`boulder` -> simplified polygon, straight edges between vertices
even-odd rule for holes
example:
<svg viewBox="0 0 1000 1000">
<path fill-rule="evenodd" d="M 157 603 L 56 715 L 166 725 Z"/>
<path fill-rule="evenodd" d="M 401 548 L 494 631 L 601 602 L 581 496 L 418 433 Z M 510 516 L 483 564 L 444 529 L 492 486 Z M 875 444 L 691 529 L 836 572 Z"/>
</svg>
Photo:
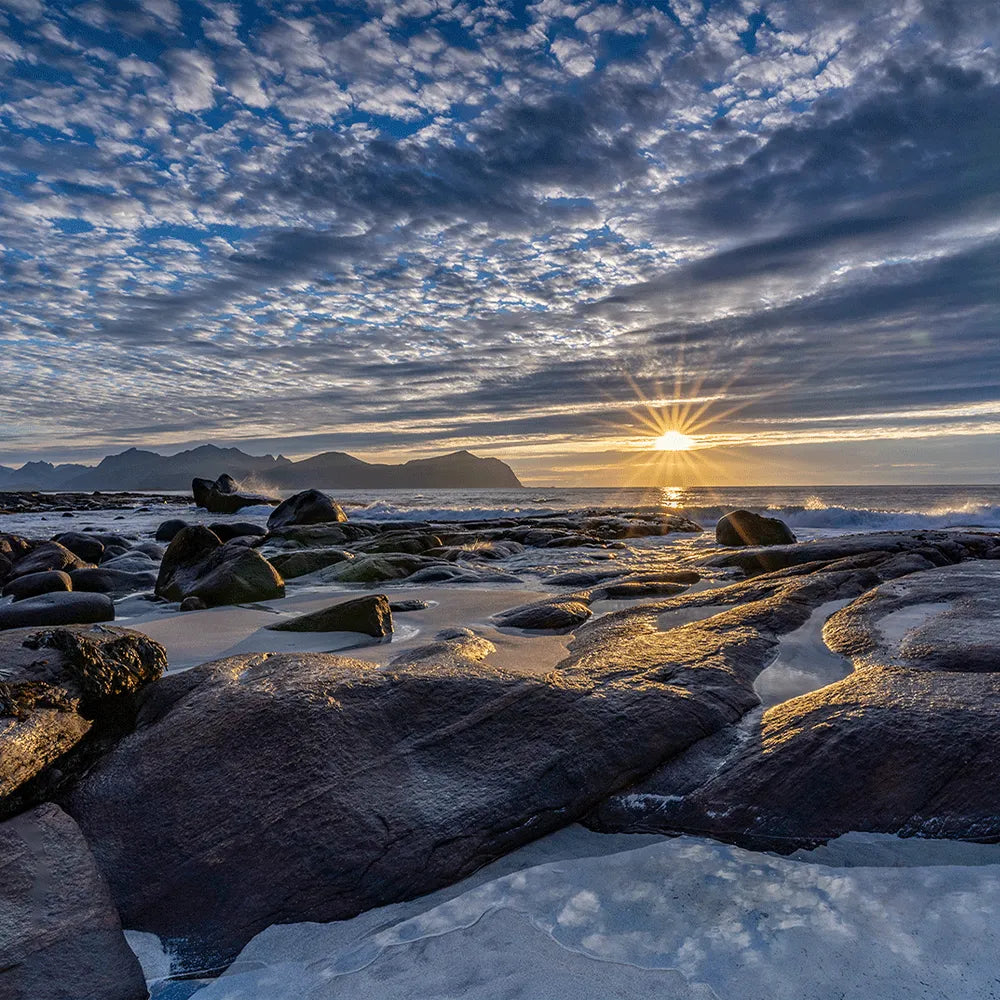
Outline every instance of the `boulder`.
<svg viewBox="0 0 1000 1000">
<path fill-rule="evenodd" d="M 177 518 L 166 520 L 159 525 L 154 536 L 157 541 L 170 542 L 182 530 L 188 526 L 188 522 Z M 200 480 L 195 480 L 195 482 L 200 482 Z"/>
<path fill-rule="evenodd" d="M 405 654 L 385 667 L 325 654 L 248 654 L 167 676 L 149 691 L 136 730 L 104 757 L 75 789 L 67 805 L 92 844 L 128 927 L 158 933 L 189 969 L 223 966 L 249 938 L 273 922 L 338 920 L 453 883 L 490 860 L 577 818 L 602 798 L 714 730 L 734 721 L 756 702 L 741 655 L 766 661 L 773 648 L 699 650 L 688 671 L 677 671 L 674 642 L 655 628 L 656 614 L 638 608 L 628 621 L 599 620 L 576 636 L 569 657 L 547 676 L 510 673 L 483 660 L 494 648 L 486 639 L 465 636 Z"/>
<path fill-rule="evenodd" d="M 166 667 L 166 656 L 161 646 L 140 633 L 108 626 L 10 630 L 0 634 L 0 814 L 11 811 L 11 797 L 79 744 L 95 724 L 100 736 L 129 728 L 134 718 L 134 697 L 144 685 L 160 677 Z"/>
<path fill-rule="evenodd" d="M 340 546 L 375 534 L 375 529 L 368 526 L 347 522 L 331 523 L 307 525 L 294 525 L 269 531 L 267 542 L 287 547 L 316 548 L 332 546 Z"/>
<path fill-rule="evenodd" d="M 73 589 L 70 575 L 60 571 L 50 571 L 30 574 L 12 579 L 3 589 L 4 596 L 10 596 L 16 601 L 27 598 L 60 591 L 67 592 Z"/>
<path fill-rule="evenodd" d="M 429 602 L 418 599 L 404 599 L 390 602 L 389 607 L 390 611 L 396 613 L 414 612 L 427 609 L 430 606 Z"/>
<path fill-rule="evenodd" d="M 582 601 L 569 598 L 562 598 L 519 606 L 494 616 L 494 621 L 501 626 L 530 630 L 563 631 L 572 629 L 584 623 L 592 614 L 590 608 Z"/>
<path fill-rule="evenodd" d="M 396 553 L 421 554 L 441 547 L 441 540 L 438 536 L 410 531 L 389 531 L 354 545 L 354 551 L 361 553 Z"/>
<path fill-rule="evenodd" d="M 795 543 L 796 538 L 786 524 L 777 518 L 765 517 L 746 510 L 736 510 L 725 515 L 719 519 L 716 528 L 716 539 L 719 544 L 730 546 L 768 546 Z"/>
<path fill-rule="evenodd" d="M 355 558 L 354 553 L 340 548 L 322 548 L 278 553 L 270 556 L 269 560 L 286 580 L 310 574 L 340 562 L 350 561 Z"/>
<path fill-rule="evenodd" d="M 192 494 L 196 505 L 216 514 L 233 514 L 248 506 L 269 505 L 273 506 L 279 504 L 278 500 L 261 494 L 241 492 L 236 481 L 226 473 L 214 481 L 196 478 L 192 482 Z"/>
<path fill-rule="evenodd" d="M 108 565 L 90 569 L 74 570 L 70 575 L 73 591 L 106 594 L 116 598 L 153 589 L 157 580 L 157 573 L 154 567 L 144 571 L 124 571 Z"/>
<path fill-rule="evenodd" d="M 198 597 L 189 597 L 180 602 L 179 609 L 182 612 L 186 612 L 202 610 L 206 610 L 208 606 L 205 601 Z"/>
<path fill-rule="evenodd" d="M 67 548 L 82 560 L 86 562 L 95 564 L 101 561 L 105 546 L 103 542 L 92 534 L 80 532 L 67 532 L 55 536 L 54 540 Z"/>
<path fill-rule="evenodd" d="M 393 631 L 389 601 L 385 595 L 372 595 L 332 605 L 327 608 L 268 626 L 271 630 L 298 632 L 333 632 L 342 631 L 363 633 L 378 638 L 391 635 Z"/>
<path fill-rule="evenodd" d="M 268 518 L 267 526 L 270 531 L 286 527 L 343 522 L 347 521 L 347 516 L 339 504 L 323 493 L 317 490 L 307 490 L 298 493 L 281 502 Z"/>
<path fill-rule="evenodd" d="M 57 542 L 51 541 L 38 544 L 27 554 L 16 560 L 12 574 L 14 577 L 43 572 L 56 571 L 68 572 L 73 570 L 93 565 L 81 559 L 66 547 Z"/>
<path fill-rule="evenodd" d="M 155 587 L 156 595 L 178 602 L 190 597 L 198 597 L 209 607 L 272 599 L 284 596 L 284 581 L 272 565 L 256 550 L 233 544 L 223 545 L 216 535 L 208 529 L 200 526 L 189 526 L 176 535 L 163 557 Z"/>
<path fill-rule="evenodd" d="M 385 553 L 376 555 L 370 555 L 337 564 L 323 574 L 323 579 L 331 581 L 357 583 L 377 583 L 392 580 L 404 579 L 424 568 L 436 566 L 443 567 L 449 571 L 453 569 L 449 564 L 423 556 L 400 553 Z"/>
<path fill-rule="evenodd" d="M 123 935 L 120 920 L 107 885 L 76 823 L 54 804 L 46 804 L 0 824 L 0 910 L 3 914 L 0 942 L 3 966 L 0 970 L 0 993 L 9 1000 L 143 1000 L 149 995 L 141 968 Z"/>
<path fill-rule="evenodd" d="M 268 532 L 263 526 L 250 522 L 214 522 L 209 525 L 209 529 L 214 533 L 224 542 L 240 537 L 264 537 Z"/>
<path fill-rule="evenodd" d="M 17 601 L 13 604 L 0 607 L 0 630 L 13 629 L 25 627 L 99 623 L 113 621 L 115 616 L 114 604 L 107 595 L 95 593 L 53 592 Z"/>
</svg>

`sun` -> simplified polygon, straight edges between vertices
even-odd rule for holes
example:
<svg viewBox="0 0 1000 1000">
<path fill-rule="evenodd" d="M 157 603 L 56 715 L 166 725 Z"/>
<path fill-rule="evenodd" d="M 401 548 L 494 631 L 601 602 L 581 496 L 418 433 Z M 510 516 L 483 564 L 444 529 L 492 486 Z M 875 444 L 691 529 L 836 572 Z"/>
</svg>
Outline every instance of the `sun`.
<svg viewBox="0 0 1000 1000">
<path fill-rule="evenodd" d="M 656 450 L 669 451 L 684 451 L 691 450 L 695 445 L 695 440 L 691 437 L 677 430 L 669 430 L 653 440 L 653 446 Z"/>
</svg>

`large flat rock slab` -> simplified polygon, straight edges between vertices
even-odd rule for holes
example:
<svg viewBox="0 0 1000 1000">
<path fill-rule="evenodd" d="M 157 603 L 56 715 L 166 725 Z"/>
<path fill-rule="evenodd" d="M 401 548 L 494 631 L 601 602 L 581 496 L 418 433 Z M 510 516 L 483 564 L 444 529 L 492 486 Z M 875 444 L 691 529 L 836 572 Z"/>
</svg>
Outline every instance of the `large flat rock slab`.
<svg viewBox="0 0 1000 1000">
<path fill-rule="evenodd" d="M 1000 786 L 992 779 L 1000 750 L 1000 655 L 995 639 L 1000 593 L 1000 563 L 990 561 L 928 570 L 879 585 L 832 615 L 823 634 L 832 649 L 854 658 L 855 672 L 841 681 L 747 717 L 741 725 L 700 743 L 625 793 L 610 797 L 589 819 L 596 828 L 617 831 L 682 831 L 703 833 L 751 846 L 785 850 L 855 831 L 986 841 L 1000 840 Z"/>
<path fill-rule="evenodd" d="M 76 824 L 55 805 L 47 804 L 0 824 L 0 996 L 11 1000 L 145 1000 L 148 994 L 140 965 L 124 939 L 118 914 L 106 883 Z"/>
</svg>

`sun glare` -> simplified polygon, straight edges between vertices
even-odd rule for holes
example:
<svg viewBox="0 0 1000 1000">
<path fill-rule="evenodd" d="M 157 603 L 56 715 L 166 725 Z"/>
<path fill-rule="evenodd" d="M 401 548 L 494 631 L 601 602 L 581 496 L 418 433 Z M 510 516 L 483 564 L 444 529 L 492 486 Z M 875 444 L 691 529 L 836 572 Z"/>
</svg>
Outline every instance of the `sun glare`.
<svg viewBox="0 0 1000 1000">
<path fill-rule="evenodd" d="M 694 446 L 695 442 L 693 438 L 677 430 L 669 430 L 653 440 L 653 447 L 658 450 L 667 451 L 685 451 L 689 450 Z"/>
</svg>

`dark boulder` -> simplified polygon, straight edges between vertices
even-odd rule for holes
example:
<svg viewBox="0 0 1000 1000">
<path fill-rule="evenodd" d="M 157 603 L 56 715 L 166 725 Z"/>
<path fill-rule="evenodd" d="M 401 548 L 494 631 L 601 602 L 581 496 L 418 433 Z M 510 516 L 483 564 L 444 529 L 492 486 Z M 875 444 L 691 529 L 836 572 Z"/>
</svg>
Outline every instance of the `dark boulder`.
<svg viewBox="0 0 1000 1000">
<path fill-rule="evenodd" d="M 321 549 L 310 549 L 279 553 L 269 556 L 269 560 L 286 580 L 310 574 L 340 562 L 350 561 L 355 558 L 354 553 L 343 549 L 329 547 Z"/>
<path fill-rule="evenodd" d="M 223 474 L 219 479 L 212 481 L 196 478 L 192 482 L 192 493 L 196 505 L 216 514 L 233 514 L 246 507 L 262 505 L 276 505 L 280 501 L 265 495 L 240 491 L 237 482 L 227 474 Z"/>
<path fill-rule="evenodd" d="M 67 548 L 85 562 L 97 564 L 101 561 L 105 546 L 103 542 L 92 534 L 80 532 L 67 532 L 55 536 L 54 540 Z"/>
<path fill-rule="evenodd" d="M 390 602 L 389 607 L 391 612 L 398 613 L 413 612 L 427 609 L 430 605 L 429 602 L 418 599 L 404 599 Z"/>
<path fill-rule="evenodd" d="M 284 581 L 272 565 L 256 550 L 235 544 L 223 545 L 216 535 L 208 529 L 200 526 L 188 526 L 174 538 L 164 555 L 155 587 L 155 594 L 171 601 L 181 601 L 189 597 L 198 597 L 209 607 L 272 599 L 284 596 Z"/>
<path fill-rule="evenodd" d="M 267 627 L 276 631 L 309 632 L 332 632 L 343 631 L 363 633 L 378 638 L 391 635 L 393 630 L 389 601 L 385 595 L 373 595 L 342 602 L 318 611 L 275 624 Z"/>
<path fill-rule="evenodd" d="M 107 885 L 76 823 L 54 804 L 46 804 L 0 824 L 0 910 L 3 914 L 0 992 L 8 1000 L 145 1000 L 148 994 L 142 969 L 123 936 L 120 920 Z"/>
<path fill-rule="evenodd" d="M 20 600 L 10 605 L 0 607 L 0 630 L 28 627 L 99 623 L 113 621 L 115 616 L 114 604 L 107 595 L 96 593 L 52 592 Z"/>
<path fill-rule="evenodd" d="M 157 541 L 170 542 L 182 530 L 188 526 L 188 522 L 177 518 L 166 520 L 159 525 L 154 536 Z"/>
<path fill-rule="evenodd" d="M 209 525 L 209 529 L 214 533 L 224 542 L 241 537 L 264 537 L 268 532 L 263 526 L 250 522 L 214 522 Z"/>
<path fill-rule="evenodd" d="M 494 646 L 480 637 L 461 638 L 405 654 L 386 667 L 324 654 L 250 654 L 167 676 L 149 691 L 136 732 L 118 744 L 75 789 L 68 807 L 92 843 L 127 926 L 158 933 L 190 969 L 224 965 L 250 937 L 274 922 L 335 920 L 448 885 L 515 847 L 575 820 L 604 796 L 741 715 L 757 701 L 730 651 L 702 650 L 688 673 L 660 680 L 676 663 L 673 642 L 655 631 L 655 613 L 637 613 L 626 621 L 596 621 L 574 640 L 569 658 L 547 676 L 510 673 L 485 661 Z"/>
<path fill-rule="evenodd" d="M 180 602 L 179 609 L 182 612 L 186 612 L 202 610 L 206 610 L 208 606 L 205 601 L 198 597 L 189 597 Z"/>
<path fill-rule="evenodd" d="M 97 568 L 76 570 L 69 574 L 72 581 L 72 589 L 76 592 L 107 594 L 115 598 L 154 589 L 158 575 L 154 567 L 143 571 L 127 571 L 108 566 L 102 566 Z"/>
<path fill-rule="evenodd" d="M 336 501 L 320 491 L 312 489 L 300 492 L 281 502 L 269 516 L 267 524 L 269 531 L 296 526 L 345 522 L 348 516 Z"/>
<path fill-rule="evenodd" d="M 593 614 L 585 602 L 569 598 L 561 598 L 520 606 L 494 616 L 494 620 L 498 625 L 529 630 L 562 631 L 573 629 L 584 623 Z"/>
<path fill-rule="evenodd" d="M 16 601 L 49 593 L 62 591 L 67 592 L 73 589 L 71 578 L 69 574 L 59 571 L 44 572 L 30 574 L 12 579 L 3 589 L 4 596 L 10 596 Z"/>
<path fill-rule="evenodd" d="M 58 571 L 68 572 L 72 570 L 91 566 L 92 564 L 82 560 L 67 548 L 59 543 L 50 541 L 38 544 L 27 554 L 18 559 L 14 566 L 13 576 L 22 576 L 41 572 Z"/>
<path fill-rule="evenodd" d="M 95 725 L 99 736 L 129 728 L 134 718 L 136 693 L 146 684 L 159 678 L 167 666 L 163 648 L 141 633 L 108 626 L 78 627 L 10 630 L 0 634 L 0 814 L 12 812 L 11 796 L 72 750 Z"/>
<path fill-rule="evenodd" d="M 746 510 L 736 510 L 720 518 L 716 527 L 716 541 L 725 546 L 768 546 L 795 543 L 795 536 L 784 522 L 777 518 L 765 517 Z"/>
</svg>

